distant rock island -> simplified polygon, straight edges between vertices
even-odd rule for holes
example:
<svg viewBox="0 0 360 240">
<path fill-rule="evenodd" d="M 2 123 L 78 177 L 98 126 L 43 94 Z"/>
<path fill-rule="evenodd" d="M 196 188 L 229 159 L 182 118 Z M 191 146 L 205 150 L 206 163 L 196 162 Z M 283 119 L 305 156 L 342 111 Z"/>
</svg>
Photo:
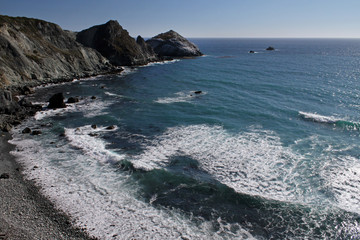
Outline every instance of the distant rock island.
<svg viewBox="0 0 360 240">
<path fill-rule="evenodd" d="M 136 40 L 116 21 L 111 20 L 104 24 L 95 26 L 77 33 L 64 30 L 56 24 L 37 19 L 22 17 L 12 17 L 0 15 L 0 100 L 0 129 L 8 130 L 12 125 L 16 124 L 28 114 L 34 114 L 34 109 L 40 108 L 26 102 L 18 102 L 18 98 L 13 96 L 19 94 L 26 94 L 31 92 L 31 87 L 49 83 L 54 83 L 73 80 L 75 78 L 89 77 L 94 75 L 114 73 L 122 71 L 121 66 L 135 66 L 168 59 L 202 55 L 199 49 L 192 43 L 174 31 L 160 34 L 146 41 L 139 35 Z M 22 113 L 15 116 L 15 112 Z"/>
</svg>

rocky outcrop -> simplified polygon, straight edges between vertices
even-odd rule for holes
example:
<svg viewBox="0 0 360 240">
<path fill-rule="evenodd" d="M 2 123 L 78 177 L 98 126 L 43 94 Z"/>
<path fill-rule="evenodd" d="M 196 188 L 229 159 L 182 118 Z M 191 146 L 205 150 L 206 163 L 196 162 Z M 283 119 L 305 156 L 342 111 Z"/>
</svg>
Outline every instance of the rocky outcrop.
<svg viewBox="0 0 360 240">
<path fill-rule="evenodd" d="M 154 50 L 159 56 L 180 57 L 188 57 L 199 56 L 203 55 L 197 46 L 186 39 L 179 34 L 172 30 L 165 33 L 162 33 L 146 41 Z"/>
<path fill-rule="evenodd" d="M 34 105 L 25 98 L 21 99 L 18 103 L 12 96 L 12 92 L 4 90 L 0 90 L 0 130 L 5 131 L 9 131 L 13 126 L 18 124 L 29 115 L 34 115 L 38 111 L 43 108 L 39 105 Z"/>
<path fill-rule="evenodd" d="M 57 93 L 53 95 L 49 100 L 48 108 L 50 109 L 65 108 L 66 108 L 66 104 L 64 102 L 64 97 L 62 93 Z"/>
<path fill-rule="evenodd" d="M 85 77 L 110 71 L 112 67 L 102 55 L 92 49 L 87 48 L 75 41 L 74 34 L 68 31 L 62 30 L 58 25 L 40 20 L 21 17 L 0 16 L 0 88 L 20 88 L 26 86 L 33 86 L 58 80 L 72 79 L 78 77 Z"/>
<path fill-rule="evenodd" d="M 128 32 L 122 28 L 120 24 L 116 21 L 112 20 L 102 25 L 94 26 L 88 29 L 82 31 L 77 34 L 76 40 L 85 46 L 95 49 L 110 61 L 111 64 L 118 66 L 127 65 L 125 66 L 142 65 L 157 60 L 157 56 L 153 51 L 140 36 L 135 40 L 134 38 L 130 37 Z"/>
</svg>

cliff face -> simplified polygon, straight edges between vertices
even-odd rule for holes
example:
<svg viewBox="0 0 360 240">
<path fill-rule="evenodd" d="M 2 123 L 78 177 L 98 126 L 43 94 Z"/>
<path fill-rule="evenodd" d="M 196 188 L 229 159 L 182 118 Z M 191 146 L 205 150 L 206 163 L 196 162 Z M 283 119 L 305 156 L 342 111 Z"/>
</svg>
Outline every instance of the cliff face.
<svg viewBox="0 0 360 240">
<path fill-rule="evenodd" d="M 136 65 L 142 65 L 157 60 L 157 57 L 152 48 L 148 46 L 143 39 L 139 36 L 136 41 L 131 37 L 130 37 L 128 32 L 122 28 L 120 24 L 116 21 L 112 20 L 102 25 L 94 26 L 88 29 L 82 31 L 77 34 L 76 40 L 86 46 L 97 50 L 111 62 L 109 63 L 119 66 L 125 65 L 129 66 Z"/>
<path fill-rule="evenodd" d="M 186 57 L 199 56 L 203 55 L 197 46 L 186 39 L 176 32 L 172 30 L 165 33 L 162 33 L 146 41 L 154 50 L 159 56 L 182 57 Z"/>
<path fill-rule="evenodd" d="M 62 30 L 58 25 L 40 20 L 34 19 L 16 17 L 0 16 L 0 88 L 5 88 L 9 87 L 16 88 L 20 88 L 24 86 L 33 86 L 52 81 L 55 79 L 70 79 L 76 77 L 84 77 L 108 71 L 112 68 L 107 60 L 96 51 L 85 47 L 75 41 L 74 34 L 70 32 Z"/>
</svg>

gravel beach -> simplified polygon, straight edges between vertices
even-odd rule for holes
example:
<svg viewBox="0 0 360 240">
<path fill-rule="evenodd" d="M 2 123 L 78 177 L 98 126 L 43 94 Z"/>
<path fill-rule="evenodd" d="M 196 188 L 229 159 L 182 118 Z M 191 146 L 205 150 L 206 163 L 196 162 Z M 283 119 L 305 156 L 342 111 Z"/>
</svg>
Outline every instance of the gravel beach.
<svg viewBox="0 0 360 240">
<path fill-rule="evenodd" d="M 9 153 L 15 148 L 7 142 L 12 136 L 8 133 L 0 132 L 0 240 L 41 239 L 95 239 L 90 237 L 81 229 L 75 228 L 72 224 L 70 218 L 64 213 L 56 209 L 52 203 L 40 193 L 38 188 L 33 182 L 25 180 L 21 172 L 21 166 L 16 162 L 16 158 Z"/>
</svg>

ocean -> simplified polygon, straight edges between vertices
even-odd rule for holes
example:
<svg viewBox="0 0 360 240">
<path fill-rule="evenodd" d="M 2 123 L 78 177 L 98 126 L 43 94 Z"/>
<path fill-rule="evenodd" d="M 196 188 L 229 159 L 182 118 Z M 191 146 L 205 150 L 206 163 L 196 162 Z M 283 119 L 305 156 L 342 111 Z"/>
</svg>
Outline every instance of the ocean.
<svg viewBox="0 0 360 240">
<path fill-rule="evenodd" d="M 78 96 L 81 101 L 62 109 L 51 110 L 45 109 L 13 130 L 14 154 L 24 166 L 25 176 L 37 183 L 56 206 L 72 216 L 76 225 L 87 229 L 90 234 L 101 239 L 360 239 L 360 39 L 191 39 L 205 55 L 201 57 L 150 64 L 146 66 L 125 69 L 121 74 L 101 76 L 38 88 L 30 100 L 45 105 L 52 94 L 62 92 L 66 98 Z M 42 130 L 42 134 L 37 136 L 20 133 L 25 127 Z M 267 46 L 273 46 L 276 51 L 266 51 Z"/>
</svg>

